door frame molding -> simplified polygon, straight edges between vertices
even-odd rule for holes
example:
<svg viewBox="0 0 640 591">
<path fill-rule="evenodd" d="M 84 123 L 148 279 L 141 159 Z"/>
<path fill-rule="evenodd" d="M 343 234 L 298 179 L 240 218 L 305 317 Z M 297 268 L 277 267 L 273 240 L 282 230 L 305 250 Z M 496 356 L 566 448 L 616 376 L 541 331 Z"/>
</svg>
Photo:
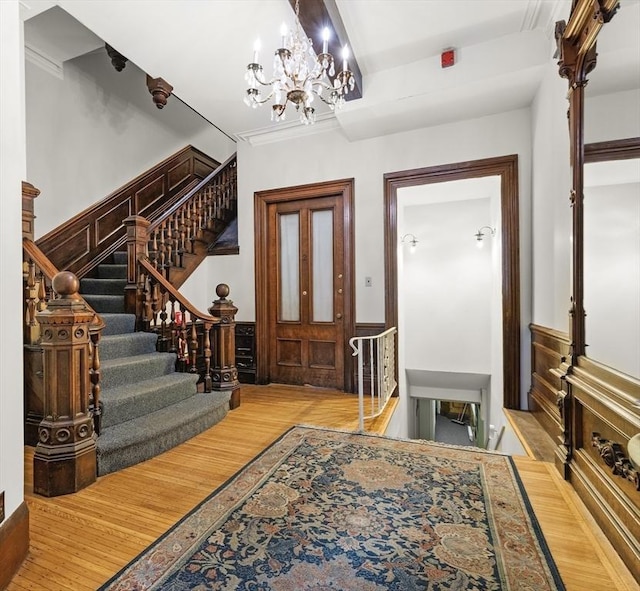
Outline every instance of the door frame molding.
<svg viewBox="0 0 640 591">
<path fill-rule="evenodd" d="M 267 296 L 269 287 L 267 279 L 268 257 L 268 207 L 273 204 L 297 200 L 340 196 L 342 200 L 343 220 L 344 264 L 343 323 L 345 340 L 343 344 L 344 364 L 344 392 L 353 392 L 352 362 L 348 342 L 349 335 L 355 335 L 355 275 L 354 226 L 354 178 L 336 180 L 255 192 L 254 197 L 255 250 L 256 318 L 256 383 L 264 384 L 269 382 L 269 345 Z"/>
<path fill-rule="evenodd" d="M 499 176 L 501 180 L 502 287 L 503 363 L 503 407 L 510 409 L 520 409 L 520 295 L 518 155 L 505 156 L 389 173 L 384 174 L 384 192 L 385 282 L 385 323 L 387 328 L 398 325 L 397 219 L 398 199 L 397 190 L 401 188 L 457 180 L 494 176 Z"/>
</svg>

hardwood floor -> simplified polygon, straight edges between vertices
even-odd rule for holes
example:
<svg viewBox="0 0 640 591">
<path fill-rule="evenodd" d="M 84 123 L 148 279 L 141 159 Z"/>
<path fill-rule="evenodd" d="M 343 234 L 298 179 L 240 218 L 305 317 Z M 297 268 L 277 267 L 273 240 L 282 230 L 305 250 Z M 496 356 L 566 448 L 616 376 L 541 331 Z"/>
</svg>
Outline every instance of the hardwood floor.
<svg viewBox="0 0 640 591">
<path fill-rule="evenodd" d="M 243 386 L 241 406 L 213 428 L 161 456 L 114 474 L 99 478 L 95 484 L 77 494 L 49 499 L 32 495 L 32 448 L 25 448 L 25 494 L 30 512 L 31 545 L 28 557 L 7 591 L 36 590 L 41 591 L 94 590 L 164 532 L 194 506 L 294 424 L 304 424 L 351 429 L 357 427 L 357 398 L 352 395 L 317 389 L 280 386 Z M 569 485 L 558 478 L 551 464 L 522 457 L 515 460 L 531 502 L 568 591 L 634 591 L 638 587 L 592 522 Z M 369 426 L 372 431 L 383 432 L 389 413 Z"/>
</svg>

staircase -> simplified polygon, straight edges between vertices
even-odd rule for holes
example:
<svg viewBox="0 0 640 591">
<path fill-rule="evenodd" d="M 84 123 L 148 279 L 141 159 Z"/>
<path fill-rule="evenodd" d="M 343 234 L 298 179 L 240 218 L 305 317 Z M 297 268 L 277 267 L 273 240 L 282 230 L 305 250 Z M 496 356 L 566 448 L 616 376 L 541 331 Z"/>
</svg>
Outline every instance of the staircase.
<svg viewBox="0 0 640 591">
<path fill-rule="evenodd" d="M 135 331 L 135 315 L 124 314 L 124 288 L 126 284 L 126 253 L 117 252 L 112 255 L 112 262 L 98 265 L 94 278 L 81 279 L 81 294 L 106 323 L 99 346 L 101 365 L 101 377 L 102 427 L 97 442 L 98 475 L 103 475 L 138 463 L 161 453 L 187 440 L 212 426 L 224 418 L 229 408 L 230 392 L 197 392 L 198 374 L 175 372 L 176 358 L 175 353 L 161 353 L 156 351 L 157 334 Z"/>
</svg>

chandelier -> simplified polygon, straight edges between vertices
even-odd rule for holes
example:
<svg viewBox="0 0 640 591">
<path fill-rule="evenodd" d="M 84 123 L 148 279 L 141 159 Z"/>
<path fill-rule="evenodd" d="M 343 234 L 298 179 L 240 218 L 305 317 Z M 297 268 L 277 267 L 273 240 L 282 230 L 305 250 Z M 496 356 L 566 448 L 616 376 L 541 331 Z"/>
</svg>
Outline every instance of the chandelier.
<svg viewBox="0 0 640 591">
<path fill-rule="evenodd" d="M 295 26 L 289 33 L 284 23 L 281 30 L 282 46 L 274 52 L 274 74 L 271 80 L 265 80 L 262 67 L 258 62 L 260 43 L 256 41 L 252 63 L 248 64 L 245 79 L 248 84 L 244 101 L 249 106 L 256 108 L 273 99 L 271 121 L 285 120 L 287 103 L 294 104 L 302 124 L 313 124 L 315 120 L 315 109 L 312 104 L 316 96 L 330 107 L 331 111 L 341 108 L 349 91 L 354 89 L 355 81 L 353 74 L 348 69 L 348 47 L 343 47 L 343 56 L 342 71 L 335 75 L 334 58 L 328 51 L 329 30 L 324 28 L 322 53 L 316 56 L 311 41 L 303 31 L 299 18 L 299 0 L 295 2 Z M 261 91 L 261 87 L 266 87 L 269 91 L 266 97 Z"/>
</svg>

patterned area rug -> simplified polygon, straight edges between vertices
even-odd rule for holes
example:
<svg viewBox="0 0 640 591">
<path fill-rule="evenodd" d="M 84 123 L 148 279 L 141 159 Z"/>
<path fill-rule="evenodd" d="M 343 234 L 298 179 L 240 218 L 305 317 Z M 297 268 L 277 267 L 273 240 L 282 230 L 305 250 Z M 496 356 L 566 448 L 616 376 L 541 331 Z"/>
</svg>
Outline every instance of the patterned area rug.
<svg viewBox="0 0 640 591">
<path fill-rule="evenodd" d="M 100 589 L 105 590 L 143 590 L 308 591 L 459 590 L 488 591 L 519 590 L 539 591 L 564 589 L 510 458 L 481 450 L 296 426 L 204 501 Z"/>
</svg>

